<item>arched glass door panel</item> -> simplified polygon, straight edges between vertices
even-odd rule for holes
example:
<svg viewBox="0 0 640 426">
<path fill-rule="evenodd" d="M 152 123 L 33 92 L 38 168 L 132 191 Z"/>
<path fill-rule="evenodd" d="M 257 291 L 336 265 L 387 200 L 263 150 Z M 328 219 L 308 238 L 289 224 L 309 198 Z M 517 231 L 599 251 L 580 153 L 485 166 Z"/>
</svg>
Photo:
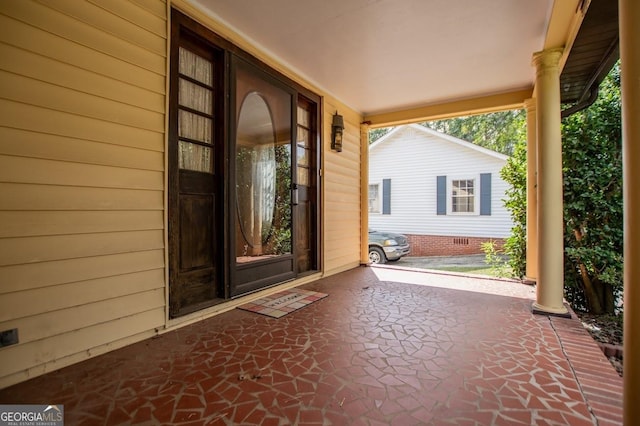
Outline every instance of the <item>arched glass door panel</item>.
<svg viewBox="0 0 640 426">
<path fill-rule="evenodd" d="M 242 256 L 248 260 L 261 256 L 278 254 L 270 241 L 272 236 L 276 195 L 276 157 L 275 152 L 276 144 L 274 124 L 266 100 L 257 92 L 252 92 L 247 95 L 242 103 L 238 120 L 236 140 L 236 196 L 238 220 L 241 233 Z"/>
</svg>

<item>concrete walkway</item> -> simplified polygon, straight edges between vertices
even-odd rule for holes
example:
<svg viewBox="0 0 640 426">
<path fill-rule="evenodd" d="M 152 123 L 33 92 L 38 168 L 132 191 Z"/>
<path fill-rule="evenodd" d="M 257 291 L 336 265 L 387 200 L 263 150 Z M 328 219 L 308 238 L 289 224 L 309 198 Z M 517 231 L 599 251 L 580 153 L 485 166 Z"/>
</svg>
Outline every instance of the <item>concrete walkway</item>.
<svg viewBox="0 0 640 426">
<path fill-rule="evenodd" d="M 389 262 L 388 265 L 403 267 L 426 269 L 434 269 L 446 267 L 472 267 L 483 268 L 488 267 L 485 261 L 485 255 L 481 254 L 480 255 L 442 256 L 416 257 L 410 256 L 404 257 L 395 262 Z"/>
</svg>

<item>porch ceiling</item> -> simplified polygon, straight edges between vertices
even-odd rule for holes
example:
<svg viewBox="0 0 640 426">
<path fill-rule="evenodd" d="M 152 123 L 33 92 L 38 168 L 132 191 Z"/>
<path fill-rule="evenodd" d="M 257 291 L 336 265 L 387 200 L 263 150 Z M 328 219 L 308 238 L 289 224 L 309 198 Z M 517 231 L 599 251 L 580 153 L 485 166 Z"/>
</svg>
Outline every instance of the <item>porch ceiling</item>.
<svg viewBox="0 0 640 426">
<path fill-rule="evenodd" d="M 495 0 L 453 2 L 449 0 L 328 0 L 309 2 L 294 0 L 257 1 L 253 0 L 192 0 L 197 4 L 261 49 L 349 106 L 366 115 L 400 110 L 447 101 L 493 95 L 532 88 L 535 76 L 531 61 L 532 53 L 543 48 L 554 0 L 527 1 Z"/>
</svg>

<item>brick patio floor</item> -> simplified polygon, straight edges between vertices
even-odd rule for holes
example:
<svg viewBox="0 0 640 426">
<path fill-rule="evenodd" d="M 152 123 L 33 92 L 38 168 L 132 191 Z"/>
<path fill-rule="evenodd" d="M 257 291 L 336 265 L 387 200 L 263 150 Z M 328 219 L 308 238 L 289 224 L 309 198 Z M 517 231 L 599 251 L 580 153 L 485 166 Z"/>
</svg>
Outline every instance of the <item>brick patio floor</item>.
<svg viewBox="0 0 640 426">
<path fill-rule="evenodd" d="M 0 403 L 64 404 L 67 425 L 167 424 L 358 425 L 597 425 L 622 424 L 622 380 L 575 317 L 568 319 L 535 316 L 530 312 L 534 288 L 512 282 L 403 270 L 392 267 L 357 268 L 302 287 L 326 293 L 330 296 L 278 320 L 237 309 L 0 391 Z"/>
</svg>

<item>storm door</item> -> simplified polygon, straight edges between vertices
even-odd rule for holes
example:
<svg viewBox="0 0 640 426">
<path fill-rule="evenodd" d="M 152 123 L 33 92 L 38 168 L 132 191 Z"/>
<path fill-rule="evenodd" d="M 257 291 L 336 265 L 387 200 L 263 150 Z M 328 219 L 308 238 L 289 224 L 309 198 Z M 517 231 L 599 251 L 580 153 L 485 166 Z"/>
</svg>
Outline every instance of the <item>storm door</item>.
<svg viewBox="0 0 640 426">
<path fill-rule="evenodd" d="M 233 168 L 234 190 L 232 196 L 235 200 L 230 213 L 235 220 L 235 236 L 234 240 L 235 264 L 231 287 L 231 296 L 245 293 L 294 278 L 292 191 L 293 162 L 292 137 L 294 126 L 293 106 L 295 92 L 257 67 L 234 56 L 232 79 L 235 83 L 232 134 L 234 154 L 231 163 Z"/>
<path fill-rule="evenodd" d="M 182 29 L 176 23 L 172 39 L 169 144 L 169 290 L 170 317 L 175 317 L 204 308 L 213 304 L 224 295 L 224 288 L 221 281 L 220 256 L 223 251 L 221 225 L 223 180 L 221 170 L 224 143 L 222 133 L 223 90 L 222 77 L 224 53 L 189 34 L 181 33 Z"/>
</svg>

